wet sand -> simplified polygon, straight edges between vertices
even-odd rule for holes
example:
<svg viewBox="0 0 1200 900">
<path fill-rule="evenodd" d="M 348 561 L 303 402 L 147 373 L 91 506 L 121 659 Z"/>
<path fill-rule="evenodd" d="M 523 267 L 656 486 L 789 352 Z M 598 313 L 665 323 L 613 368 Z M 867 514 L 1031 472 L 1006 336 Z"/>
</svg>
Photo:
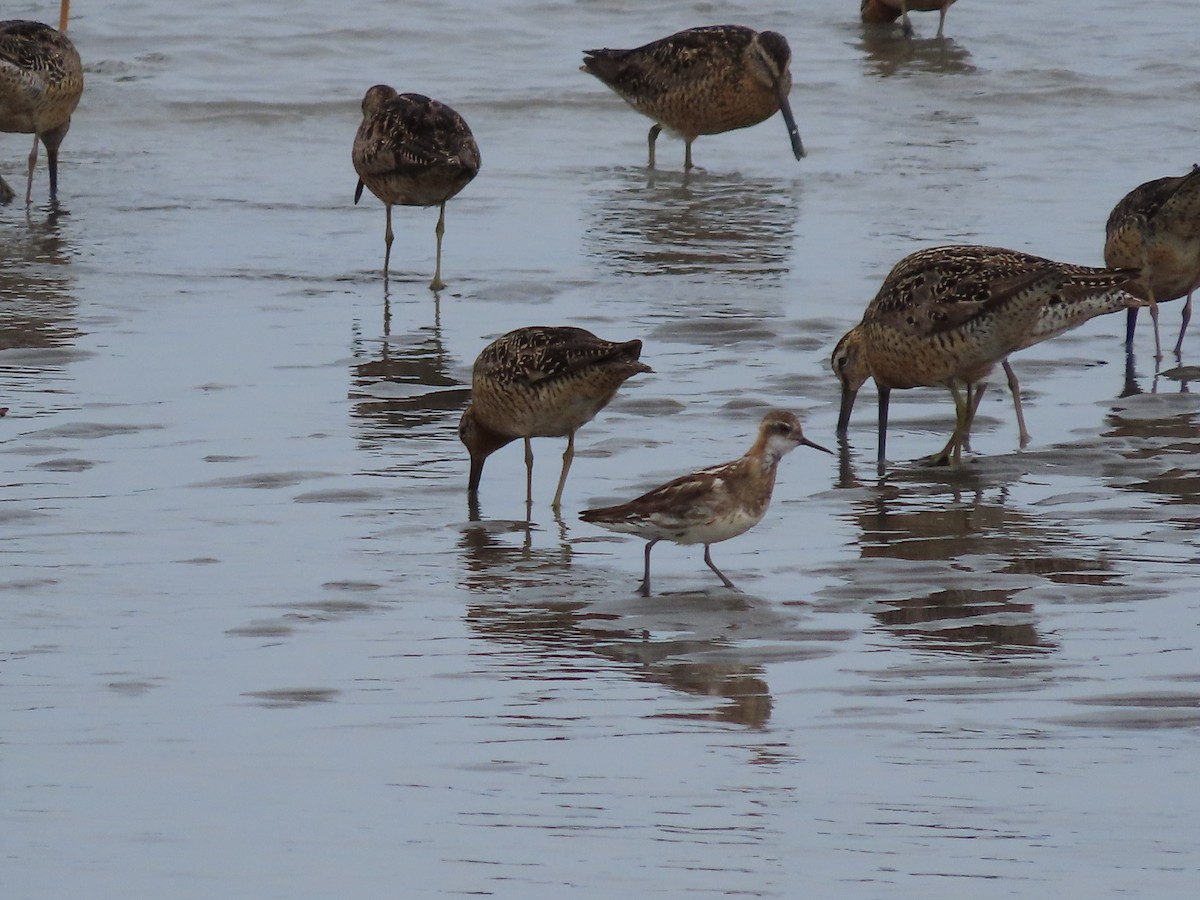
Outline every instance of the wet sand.
<svg viewBox="0 0 1200 900">
<path fill-rule="evenodd" d="M 712 552 L 743 593 L 724 590 L 694 548 L 656 547 L 654 597 L 637 597 L 643 545 L 578 522 L 576 512 L 743 452 L 765 407 L 795 409 L 811 439 L 833 446 L 838 394 L 827 357 L 897 259 L 924 245 L 973 241 L 1099 265 L 1107 213 L 1128 189 L 1196 162 L 1191 3 L 955 4 L 940 42 L 934 15 L 914 14 L 915 40 L 861 28 L 852 2 L 805 13 L 790 7 L 520 3 L 498 5 L 483 28 L 471 3 L 362 4 L 348 21 L 311 2 L 276 11 L 223 3 L 171 17 L 148 5 L 76 4 L 70 32 L 85 60 L 87 89 L 61 153 L 59 209 L 49 209 L 43 161 L 32 208 L 0 207 L 0 446 L 7 464 L 0 523 L 3 890 L 5 897 L 496 895 L 518 897 L 715 894 L 753 897 L 1190 896 L 1198 879 L 1195 744 L 1200 725 L 1196 567 L 1200 493 L 1191 343 L 1156 376 L 1148 320 L 1126 361 L 1121 317 L 1103 319 L 1015 356 L 1033 443 L 1019 451 L 1010 398 L 998 381 L 985 399 L 964 471 L 934 471 L 909 462 L 942 446 L 954 416 L 944 391 L 894 393 L 888 476 L 875 477 L 874 392 L 866 387 L 841 456 L 797 452 L 783 461 L 773 506 L 758 528 Z M 526 521 L 520 443 L 489 460 L 477 506 L 466 502 L 467 457 L 455 434 L 476 353 L 493 337 L 519 325 L 564 323 L 643 342 L 649 365 L 580 436 L 560 521 L 549 510 L 564 442 L 537 440 L 532 521 Z M 793 108 L 810 157 L 794 161 L 781 120 L 695 142 L 696 173 L 682 178 L 682 142 L 660 137 L 657 172 L 644 169 L 647 122 L 577 67 L 584 47 L 625 46 L 714 20 L 782 30 L 793 46 Z M 390 290 L 382 282 L 384 211 L 371 197 L 355 206 L 350 151 L 364 88 L 380 81 L 441 98 L 467 117 L 482 150 L 482 173 L 447 209 L 442 293 L 431 294 L 436 210 L 396 209 Z M 0 165 L 11 184 L 23 178 L 26 136 L 0 135 Z M 1181 303 L 1162 307 L 1163 344 L 1173 345 Z M 48 20 L 53 12 L 25 4 L 4 14 Z"/>
</svg>

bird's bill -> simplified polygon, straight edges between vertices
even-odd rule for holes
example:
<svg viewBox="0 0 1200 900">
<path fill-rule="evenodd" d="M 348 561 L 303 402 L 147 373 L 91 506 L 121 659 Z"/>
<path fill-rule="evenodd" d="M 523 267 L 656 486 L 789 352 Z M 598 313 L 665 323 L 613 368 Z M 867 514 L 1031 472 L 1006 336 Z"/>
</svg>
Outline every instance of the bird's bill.
<svg viewBox="0 0 1200 900">
<path fill-rule="evenodd" d="M 468 484 L 468 493 L 473 495 L 477 493 L 481 479 L 486 456 L 480 455 L 472 455 L 470 464 L 470 468 Z"/>
<path fill-rule="evenodd" d="M 799 442 L 802 445 L 806 446 L 828 453 L 832 455 L 832 451 L 827 448 L 812 441 L 806 438 L 801 438 Z"/>
<path fill-rule="evenodd" d="M 354 202 L 356 206 L 360 199 L 364 189 L 364 185 L 363 181 L 359 178 L 357 185 L 354 197 Z"/>
<path fill-rule="evenodd" d="M 851 415 L 858 391 L 843 384 L 839 416 L 837 426 L 837 434 L 844 437 L 846 435 Z"/>
<path fill-rule="evenodd" d="M 806 155 L 790 105 L 788 97 L 783 90 L 779 88 L 779 107 L 787 128 L 795 157 L 798 161 L 806 156 Z"/>
</svg>

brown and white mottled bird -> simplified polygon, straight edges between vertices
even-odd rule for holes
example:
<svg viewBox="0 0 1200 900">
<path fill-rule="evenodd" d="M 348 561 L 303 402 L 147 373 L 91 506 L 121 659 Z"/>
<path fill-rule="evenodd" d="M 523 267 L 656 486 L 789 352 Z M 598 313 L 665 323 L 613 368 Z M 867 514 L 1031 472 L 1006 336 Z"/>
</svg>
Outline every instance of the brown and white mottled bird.
<svg viewBox="0 0 1200 900">
<path fill-rule="evenodd" d="M 746 454 L 738 459 L 676 478 L 629 502 L 613 506 L 588 509 L 579 514 L 582 520 L 615 532 L 634 534 L 646 539 L 644 576 L 639 589 L 644 596 L 650 592 L 650 554 L 654 545 L 663 539 L 685 545 L 704 544 L 704 562 L 728 588 L 736 587 L 712 562 L 710 545 L 739 536 L 761 521 L 770 503 L 780 459 L 801 444 L 826 452 L 831 451 L 807 439 L 796 416 L 786 411 L 770 411 L 761 421 L 756 439 Z"/>
<path fill-rule="evenodd" d="M 859 323 L 839 340 L 830 362 L 843 390 L 837 433 L 845 435 L 857 392 L 868 379 L 874 379 L 879 393 L 878 462 L 881 472 L 884 464 L 889 394 L 892 389 L 942 385 L 950 390 L 956 405 L 956 426 L 945 448 L 927 460 L 934 464 L 959 464 L 983 387 L 993 367 L 1018 350 L 1074 327 L 1092 316 L 1137 304 L 1137 299 L 1122 289 L 1137 275 L 1136 270 L 1093 268 L 1060 263 L 1017 251 L 991 247 L 964 245 L 930 248 L 906 256 L 892 269 Z M 1020 397 L 1014 374 L 1010 376 L 1015 396 Z"/>
<path fill-rule="evenodd" d="M 1182 176 L 1156 179 L 1140 185 L 1124 197 L 1114 208 L 1106 224 L 1105 261 L 1109 266 L 1140 267 L 1142 275 L 1129 287 L 1130 291 L 1148 302 L 1155 333 L 1156 358 L 1162 360 L 1157 304 L 1186 296 L 1179 335 L 1174 351 L 1177 358 L 1181 355 L 1182 342 L 1191 317 L 1192 294 L 1200 284 L 1200 166 L 1194 166 L 1192 171 Z M 1131 350 L 1136 324 L 1137 308 L 1130 308 L 1127 317 L 1126 346 Z"/>
<path fill-rule="evenodd" d="M 909 10 L 924 11 L 938 10 L 940 14 L 937 38 L 943 37 L 946 14 L 948 9 L 957 0 L 862 0 L 860 8 L 862 22 L 869 24 L 893 23 L 897 18 L 902 18 L 903 33 L 907 36 L 912 36 L 913 30 L 908 14 Z"/>
<path fill-rule="evenodd" d="M 19 20 L 0 21 L 0 131 L 33 134 L 34 139 L 28 162 L 26 204 L 31 203 L 33 175 L 37 159 L 39 141 L 45 146 L 48 164 L 51 202 L 57 200 L 57 177 L 58 151 L 83 90 L 83 73 L 80 57 L 71 41 L 59 30 L 38 22 Z M 0 200 L 7 203 L 16 193 L 0 178 Z M 65 30 L 69 4 L 63 2 L 59 28 Z"/>
<path fill-rule="evenodd" d="M 756 125 L 780 110 L 786 124 L 796 159 L 806 156 L 788 99 L 792 84 L 790 69 L 791 52 L 785 36 L 773 31 L 758 32 L 738 24 L 690 28 L 634 49 L 601 49 L 586 51 L 582 70 L 598 78 L 637 110 L 655 121 L 649 132 L 649 167 L 655 166 L 655 141 L 664 127 L 685 139 L 685 170 L 693 167 L 691 147 L 697 135 L 715 134 Z"/>
<path fill-rule="evenodd" d="M 532 437 L 568 437 L 562 469 L 552 507 L 558 510 L 574 451 L 574 434 L 611 401 L 622 384 L 635 374 L 654 371 L 640 360 L 642 341 L 610 342 L 577 327 L 530 326 L 510 331 L 484 348 L 473 365 L 472 401 L 462 415 L 458 432 L 471 457 L 468 492 L 477 493 L 485 461 L 492 453 L 518 438 L 524 438 L 527 475 L 527 504 L 532 504 Z"/>
<path fill-rule="evenodd" d="M 480 153 L 470 129 L 462 116 L 445 104 L 416 93 L 399 94 L 388 85 L 375 85 L 367 91 L 362 102 L 363 118 L 353 144 L 352 161 L 359 178 L 355 194 L 356 205 L 366 187 L 385 204 L 386 214 L 384 278 L 387 282 L 393 236 L 391 218 L 393 205 L 441 207 L 435 231 L 437 242 L 437 262 L 430 289 L 441 290 L 445 285 L 441 277 L 441 257 L 446 202 L 458 194 L 476 175 L 480 168 Z"/>
</svg>

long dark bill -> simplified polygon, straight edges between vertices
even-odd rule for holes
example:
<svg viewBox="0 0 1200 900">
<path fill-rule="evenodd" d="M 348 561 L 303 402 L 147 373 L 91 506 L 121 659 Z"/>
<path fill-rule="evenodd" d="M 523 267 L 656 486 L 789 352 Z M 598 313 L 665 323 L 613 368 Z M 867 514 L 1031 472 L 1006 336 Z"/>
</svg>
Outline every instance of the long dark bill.
<svg viewBox="0 0 1200 900">
<path fill-rule="evenodd" d="M 777 88 L 780 111 L 787 127 L 795 157 L 798 161 L 806 156 L 806 155 L 790 105 L 788 97 L 781 89 Z"/>
<path fill-rule="evenodd" d="M 480 483 L 486 457 L 482 455 L 476 456 L 472 454 L 470 465 L 470 469 L 468 485 L 468 494 L 476 494 Z"/>
<path fill-rule="evenodd" d="M 850 389 L 848 386 L 843 385 L 842 389 L 839 416 L 837 426 L 837 434 L 844 437 L 846 435 L 851 415 L 856 398 L 857 390 Z"/>
</svg>

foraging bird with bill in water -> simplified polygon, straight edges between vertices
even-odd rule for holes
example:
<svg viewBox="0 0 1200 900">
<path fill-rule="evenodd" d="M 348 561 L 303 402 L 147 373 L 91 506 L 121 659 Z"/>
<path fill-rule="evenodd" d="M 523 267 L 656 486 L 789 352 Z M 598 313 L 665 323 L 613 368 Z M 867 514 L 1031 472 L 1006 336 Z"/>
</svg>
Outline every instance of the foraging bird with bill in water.
<svg viewBox="0 0 1200 900">
<path fill-rule="evenodd" d="M 64 33 L 70 4 L 63 2 L 59 30 L 35 21 L 11 20 L 0 22 L 0 131 L 35 135 L 28 161 L 26 204 L 31 204 L 33 176 L 38 154 L 39 141 L 45 146 L 48 165 L 51 203 L 57 201 L 58 152 L 82 93 L 84 83 L 82 66 L 78 51 Z M 15 192 L 0 177 L 0 200 L 7 202 L 15 196 Z"/>
<path fill-rule="evenodd" d="M 1200 285 L 1200 166 L 1195 166 L 1183 176 L 1160 178 L 1141 184 L 1124 197 L 1114 208 L 1106 224 L 1105 261 L 1108 266 L 1140 267 L 1141 275 L 1128 289 L 1148 302 L 1155 334 L 1156 360 L 1162 360 L 1157 304 L 1187 296 L 1181 315 L 1181 325 L 1174 351 L 1177 360 L 1181 357 L 1182 342 L 1191 317 L 1192 294 Z M 1126 348 L 1131 351 L 1138 309 L 1130 308 L 1127 315 Z"/>
<path fill-rule="evenodd" d="M 890 23 L 901 17 L 904 36 L 913 36 L 913 29 L 908 14 L 909 10 L 926 11 L 938 10 L 940 15 L 936 38 L 943 38 L 945 20 L 948 9 L 957 0 L 862 0 L 860 8 L 860 17 L 865 24 Z"/>
<path fill-rule="evenodd" d="M 692 143 L 698 135 L 716 134 L 752 126 L 781 111 L 797 161 L 806 156 L 788 99 L 793 82 L 790 70 L 791 52 L 785 36 L 773 31 L 759 32 L 739 24 L 691 28 L 633 49 L 599 49 L 586 51 L 582 70 L 595 76 L 637 110 L 655 121 L 648 134 L 650 169 L 655 167 L 655 142 L 663 127 L 683 137 L 685 144 L 685 170 L 692 169 Z"/>
<path fill-rule="evenodd" d="M 352 161 L 359 178 L 354 199 L 357 205 L 365 186 L 386 205 L 384 281 L 388 280 L 390 257 L 393 240 L 392 205 L 417 206 L 439 206 L 439 216 L 435 230 L 437 244 L 435 273 L 429 287 L 436 291 L 446 287 L 440 273 L 446 202 L 458 194 L 477 174 L 480 168 L 480 152 L 471 131 L 463 117 L 445 104 L 416 93 L 399 93 L 388 85 L 375 85 L 366 92 L 362 102 L 363 117 L 353 144 Z"/>
<path fill-rule="evenodd" d="M 704 562 L 728 588 L 736 589 L 733 583 L 712 563 L 710 545 L 741 535 L 760 522 L 770 504 L 779 462 L 784 455 L 802 444 L 831 454 L 828 449 L 807 439 L 796 416 L 790 412 L 775 410 L 767 413 L 761 421 L 755 441 L 746 454 L 738 459 L 676 478 L 628 502 L 613 506 L 588 509 L 579 514 L 582 520 L 615 532 L 634 534 L 648 540 L 644 553 L 644 575 L 638 590 L 646 597 L 650 591 L 650 552 L 662 539 L 685 545 L 704 544 Z"/>
<path fill-rule="evenodd" d="M 857 392 L 868 379 L 874 379 L 879 393 L 878 469 L 883 472 L 890 390 L 923 386 L 946 386 L 956 403 L 956 425 L 945 448 L 925 461 L 932 465 L 959 464 L 977 406 L 977 398 L 994 366 L 1017 350 L 1080 323 L 1084 310 L 1112 311 L 1138 301 L 1123 290 L 1137 274 L 1136 270 L 1076 266 L 1002 248 L 958 244 L 914 252 L 895 265 L 859 322 L 838 341 L 830 363 L 842 386 L 838 433 L 845 436 Z"/>
<path fill-rule="evenodd" d="M 460 419 L 459 437 L 470 453 L 469 494 L 477 494 L 485 461 L 492 453 L 518 438 L 524 439 L 527 480 L 526 504 L 532 506 L 533 437 L 568 437 L 562 468 L 552 507 L 558 510 L 574 453 L 575 432 L 607 406 L 623 383 L 634 375 L 654 371 L 640 360 L 642 341 L 611 342 L 600 338 L 585 329 L 566 326 L 531 326 L 510 331 L 484 348 L 473 365 L 471 402 Z"/>
</svg>

